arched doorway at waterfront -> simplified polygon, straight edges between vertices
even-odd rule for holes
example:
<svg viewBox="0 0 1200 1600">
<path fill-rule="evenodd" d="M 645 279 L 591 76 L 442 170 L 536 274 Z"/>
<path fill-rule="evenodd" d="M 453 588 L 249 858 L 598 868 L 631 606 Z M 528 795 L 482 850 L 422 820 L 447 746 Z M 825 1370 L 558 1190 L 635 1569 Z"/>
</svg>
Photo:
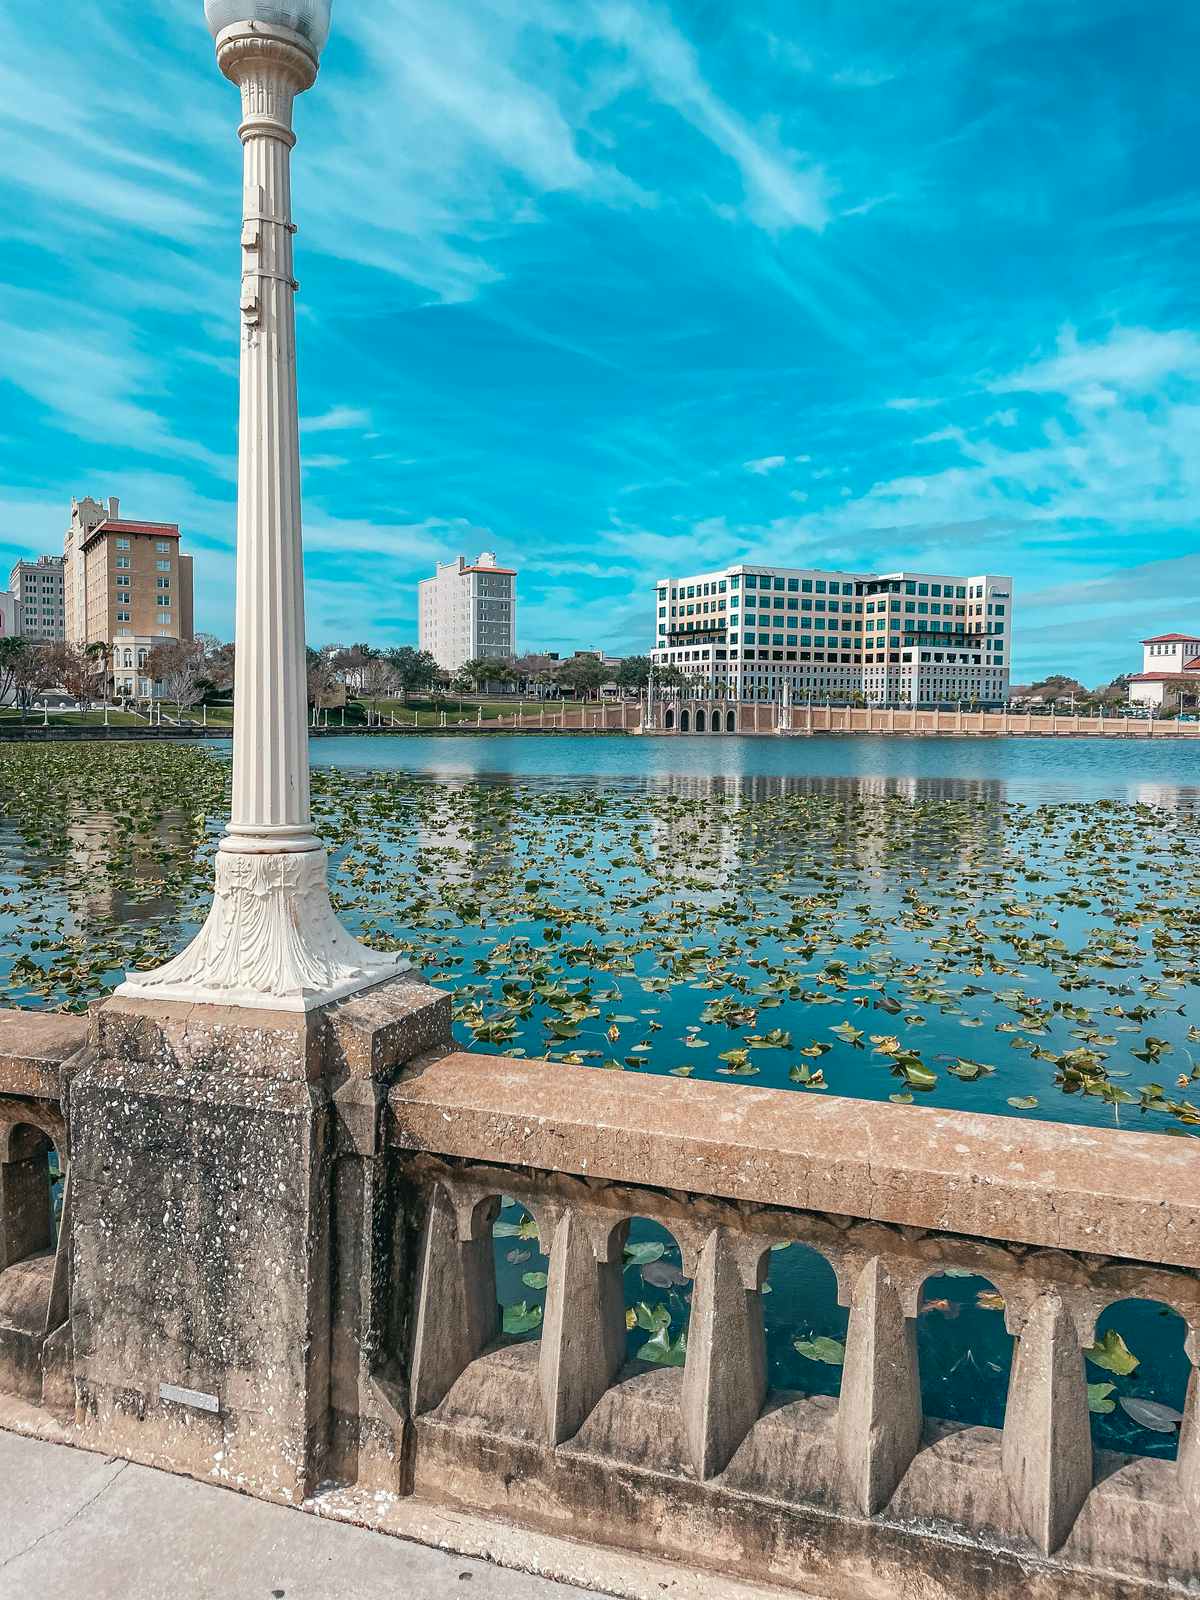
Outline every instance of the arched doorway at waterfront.
<svg viewBox="0 0 1200 1600">
<path fill-rule="evenodd" d="M 706 731 L 706 716 L 705 711 L 701 708 L 696 711 L 695 718 L 695 731 L 699 733 Z"/>
<path fill-rule="evenodd" d="M 664 717 L 664 727 L 669 730 L 674 728 L 675 724 L 675 712 L 673 708 L 667 708 Z"/>
<path fill-rule="evenodd" d="M 689 710 L 685 709 L 680 712 L 679 725 L 680 731 L 685 733 L 690 731 L 690 715 Z"/>
<path fill-rule="evenodd" d="M 726 731 L 731 733 L 736 732 L 736 712 L 733 710 L 729 710 L 726 715 Z"/>
</svg>

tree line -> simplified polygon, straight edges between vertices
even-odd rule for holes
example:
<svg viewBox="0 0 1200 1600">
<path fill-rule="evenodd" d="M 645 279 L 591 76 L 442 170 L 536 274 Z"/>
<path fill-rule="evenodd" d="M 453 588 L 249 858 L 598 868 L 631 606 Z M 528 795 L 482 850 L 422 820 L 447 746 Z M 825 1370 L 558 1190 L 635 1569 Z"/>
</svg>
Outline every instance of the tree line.
<svg viewBox="0 0 1200 1600">
<path fill-rule="evenodd" d="M 642 691 L 650 679 L 651 662 L 648 656 L 631 656 L 614 665 L 587 653 L 561 660 L 542 653 L 504 659 L 480 658 L 469 660 L 453 674 L 440 669 L 431 654 L 408 645 L 385 649 L 357 643 L 348 647 L 333 645 L 306 650 L 308 704 L 326 703 L 342 685 L 349 696 L 365 699 L 399 697 L 406 702 L 414 693 L 480 693 L 498 689 L 538 697 L 595 698 L 609 682 L 625 693 Z M 236 671 L 236 645 L 199 633 L 192 641 L 164 640 L 149 646 L 97 643 L 82 646 L 65 642 L 40 642 L 17 638 L 0 639 L 0 704 L 14 704 L 25 710 L 48 691 L 62 691 L 82 707 L 103 700 L 141 700 L 140 682 L 151 679 L 164 698 L 183 710 L 232 694 Z M 685 681 L 677 668 L 656 668 L 655 681 L 665 688 Z M 132 677 L 136 691 L 118 696 L 116 685 Z M 123 664 L 125 650 L 136 651 L 132 669 Z"/>
</svg>

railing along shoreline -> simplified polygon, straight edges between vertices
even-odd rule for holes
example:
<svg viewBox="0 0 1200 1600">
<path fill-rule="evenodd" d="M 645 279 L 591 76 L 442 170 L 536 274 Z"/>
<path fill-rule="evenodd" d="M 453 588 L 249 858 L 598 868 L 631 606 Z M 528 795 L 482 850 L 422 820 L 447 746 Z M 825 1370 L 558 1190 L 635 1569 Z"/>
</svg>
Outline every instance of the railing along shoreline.
<svg viewBox="0 0 1200 1600">
<path fill-rule="evenodd" d="M 0 1427 L 10 1398 L 38 1407 L 79 1442 L 295 1504 L 325 1479 L 447 1508 L 750 1580 L 856 1600 L 869 1574 L 872 1595 L 1112 1600 L 1195 1593 L 1200 1565 L 1200 1171 L 1189 1139 L 621 1073 L 454 1051 L 447 998 L 410 976 L 301 1019 L 107 1001 L 90 1019 L 0 1011 L 0 1123 L 10 1161 L 0 1167 L 0 1238 L 18 1240 L 9 1167 L 31 1158 L 26 1128 L 54 1131 L 73 1186 L 56 1253 L 38 1255 L 47 1315 L 23 1337 L 0 1326 Z M 1093 1451 L 1083 1355 L 1107 1306 L 1134 1296 L 1166 1304 L 1184 1319 L 1193 1374 L 1176 1462 Z M 1003 1428 L 963 1426 L 924 1416 L 914 1333 L 924 1282 L 950 1268 L 994 1283 L 1015 1348 Z M 801 1243 L 828 1261 L 850 1316 L 839 1397 L 769 1389 L 762 1295 L 773 1246 Z M 658 1368 L 626 1360 L 622 1249 L 634 1217 L 658 1222 L 675 1237 L 693 1294 L 684 1364 Z M 491 1228 L 502 1199 L 517 1199 L 534 1221 L 549 1273 L 540 1338 L 515 1344 L 500 1332 Z"/>
</svg>

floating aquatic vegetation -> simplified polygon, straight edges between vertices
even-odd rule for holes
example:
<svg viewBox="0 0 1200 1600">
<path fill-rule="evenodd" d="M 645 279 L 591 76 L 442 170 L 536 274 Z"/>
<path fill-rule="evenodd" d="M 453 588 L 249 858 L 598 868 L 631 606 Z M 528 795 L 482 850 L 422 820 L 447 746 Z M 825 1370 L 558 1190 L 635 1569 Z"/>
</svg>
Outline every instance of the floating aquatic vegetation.
<svg viewBox="0 0 1200 1600">
<path fill-rule="evenodd" d="M 1194 811 L 1120 802 L 1019 804 L 985 792 L 897 792 L 857 782 L 618 784 L 432 780 L 409 772 L 314 771 L 313 819 L 330 848 L 333 901 L 361 938 L 411 955 L 433 981 L 454 992 L 456 1034 L 467 1047 L 621 1071 L 713 1079 L 747 1078 L 775 1087 L 1094 1122 L 1129 1120 L 1192 1138 L 1200 1124 L 1200 1028 L 1189 1014 L 1200 920 L 1200 820 Z M 0 747 L 0 1000 L 80 1010 L 131 967 L 156 965 L 178 949 L 202 919 L 210 891 L 211 856 L 224 822 L 228 763 L 210 750 L 185 746 L 91 744 Z"/>
</svg>

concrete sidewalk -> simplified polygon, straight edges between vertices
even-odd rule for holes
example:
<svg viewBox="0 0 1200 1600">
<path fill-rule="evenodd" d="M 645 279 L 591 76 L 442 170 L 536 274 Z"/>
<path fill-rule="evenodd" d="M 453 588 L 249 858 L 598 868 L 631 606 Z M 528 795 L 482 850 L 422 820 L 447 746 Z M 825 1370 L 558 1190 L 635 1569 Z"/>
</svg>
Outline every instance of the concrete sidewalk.
<svg viewBox="0 0 1200 1600">
<path fill-rule="evenodd" d="M 446 1600 L 584 1600 L 589 1592 L 253 1499 L 222 1489 L 76 1449 L 0 1431 L 0 1600 L 40 1600 L 44 1597 L 78 1595 L 80 1600 Z"/>
</svg>

